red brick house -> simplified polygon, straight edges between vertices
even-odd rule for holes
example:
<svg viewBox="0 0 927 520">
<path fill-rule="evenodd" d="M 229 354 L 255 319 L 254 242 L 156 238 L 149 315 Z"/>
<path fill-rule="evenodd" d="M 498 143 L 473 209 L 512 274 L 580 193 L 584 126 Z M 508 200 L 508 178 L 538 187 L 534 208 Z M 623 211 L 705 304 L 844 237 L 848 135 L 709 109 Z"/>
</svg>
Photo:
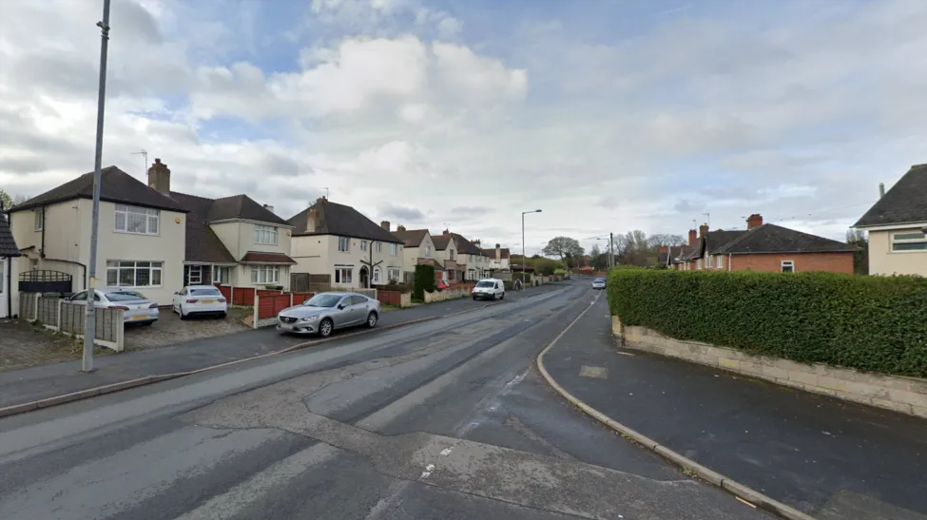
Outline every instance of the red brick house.
<svg viewBox="0 0 927 520">
<path fill-rule="evenodd" d="M 670 262 L 679 270 L 698 270 L 705 269 L 735 271 L 749 270 L 771 272 L 827 271 L 853 274 L 853 258 L 856 247 L 845 243 L 771 224 L 764 224 L 761 214 L 753 214 L 747 219 L 748 229 L 728 231 L 721 230 L 709 231 L 707 225 L 701 225 L 697 238 L 694 230 L 689 230 L 690 246 L 686 247 Z"/>
</svg>

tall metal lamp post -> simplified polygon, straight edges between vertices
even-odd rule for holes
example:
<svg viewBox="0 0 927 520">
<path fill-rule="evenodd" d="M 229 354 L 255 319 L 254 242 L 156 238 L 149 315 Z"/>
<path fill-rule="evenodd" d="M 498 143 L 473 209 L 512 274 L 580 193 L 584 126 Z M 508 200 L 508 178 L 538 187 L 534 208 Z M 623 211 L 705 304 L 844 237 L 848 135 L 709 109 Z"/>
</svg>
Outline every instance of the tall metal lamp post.
<svg viewBox="0 0 927 520">
<path fill-rule="evenodd" d="M 525 243 L 525 215 L 532 213 L 539 213 L 543 211 L 540 209 L 530 211 L 522 212 L 522 248 L 523 252 L 522 257 L 522 273 L 521 278 L 524 283 L 524 277 L 526 266 Z"/>
<path fill-rule="evenodd" d="M 101 185 L 101 172 L 104 116 L 107 61 L 109 30 L 110 0 L 103 0 L 103 21 L 96 23 L 101 30 L 101 49 L 96 137 L 95 162 L 93 180 L 93 200 L 92 219 L 87 290 L 88 294 L 86 309 L 84 343 L 82 367 L 82 372 L 90 372 L 94 371 L 93 362 L 93 352 L 95 336 L 95 297 L 98 229 L 99 219 L 99 208 Z"/>
</svg>

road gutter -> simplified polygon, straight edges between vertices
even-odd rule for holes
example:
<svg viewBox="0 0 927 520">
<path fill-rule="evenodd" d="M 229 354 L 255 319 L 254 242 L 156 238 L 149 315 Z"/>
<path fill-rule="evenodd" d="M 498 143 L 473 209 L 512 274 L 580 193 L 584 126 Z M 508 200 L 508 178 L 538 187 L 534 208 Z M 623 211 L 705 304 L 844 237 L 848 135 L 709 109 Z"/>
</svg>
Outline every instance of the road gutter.
<svg viewBox="0 0 927 520">
<path fill-rule="evenodd" d="M 598 293 L 592 303 L 543 349 L 536 359 L 536 364 L 540 372 L 548 384 L 565 399 L 588 415 L 615 431 L 652 451 L 681 468 L 687 473 L 692 473 L 704 480 L 728 492 L 738 499 L 746 502 L 751 506 L 773 513 L 789 520 L 816 520 L 809 515 L 765 495 L 726 476 L 712 470 L 660 444 L 631 428 L 612 419 L 571 394 L 552 377 L 544 365 L 543 359 L 545 355 L 597 302 L 601 293 Z"/>
</svg>

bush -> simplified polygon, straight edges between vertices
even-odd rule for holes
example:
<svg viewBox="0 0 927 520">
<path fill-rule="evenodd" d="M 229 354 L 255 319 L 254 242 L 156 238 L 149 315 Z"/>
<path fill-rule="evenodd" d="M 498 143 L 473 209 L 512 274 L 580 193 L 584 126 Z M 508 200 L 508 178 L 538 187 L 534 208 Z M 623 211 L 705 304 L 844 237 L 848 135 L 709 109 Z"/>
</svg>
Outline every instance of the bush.
<svg viewBox="0 0 927 520">
<path fill-rule="evenodd" d="M 435 281 L 434 266 L 430 265 L 416 265 L 415 272 L 413 297 L 421 302 L 424 298 L 424 292 L 433 292 L 435 289 Z"/>
<path fill-rule="evenodd" d="M 752 354 L 783 358 L 805 363 L 818 363 L 889 374 L 927 377 L 927 278 L 909 276 L 871 277 L 821 272 L 795 273 L 720 272 L 702 271 L 690 272 L 613 268 L 608 275 L 608 297 L 611 313 L 620 317 L 623 325 L 642 325 L 677 339 L 698 341 L 741 349 Z"/>
</svg>

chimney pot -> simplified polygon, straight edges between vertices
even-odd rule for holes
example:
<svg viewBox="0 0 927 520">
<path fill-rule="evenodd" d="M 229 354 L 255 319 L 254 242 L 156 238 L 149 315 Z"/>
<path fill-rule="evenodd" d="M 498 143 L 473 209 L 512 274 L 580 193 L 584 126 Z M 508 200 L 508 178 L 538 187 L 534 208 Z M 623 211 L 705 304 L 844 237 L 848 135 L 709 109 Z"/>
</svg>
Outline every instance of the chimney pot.
<svg viewBox="0 0 927 520">
<path fill-rule="evenodd" d="M 763 225 L 763 217 L 759 214 L 751 214 L 747 220 L 747 230 L 752 229 Z"/>
<path fill-rule="evenodd" d="M 263 207 L 272 213 L 274 213 L 274 206 L 266 204 L 263 204 Z"/>
<path fill-rule="evenodd" d="M 449 235 L 449 231 L 448 229 L 444 229 L 442 234 L 446 236 L 447 235 Z"/>
<path fill-rule="evenodd" d="M 884 183 L 879 183 L 879 198 L 881 199 L 885 194 L 885 190 Z"/>
<path fill-rule="evenodd" d="M 381 228 L 382 228 L 387 231 L 390 231 L 390 222 L 388 221 L 381 221 Z"/>
</svg>

